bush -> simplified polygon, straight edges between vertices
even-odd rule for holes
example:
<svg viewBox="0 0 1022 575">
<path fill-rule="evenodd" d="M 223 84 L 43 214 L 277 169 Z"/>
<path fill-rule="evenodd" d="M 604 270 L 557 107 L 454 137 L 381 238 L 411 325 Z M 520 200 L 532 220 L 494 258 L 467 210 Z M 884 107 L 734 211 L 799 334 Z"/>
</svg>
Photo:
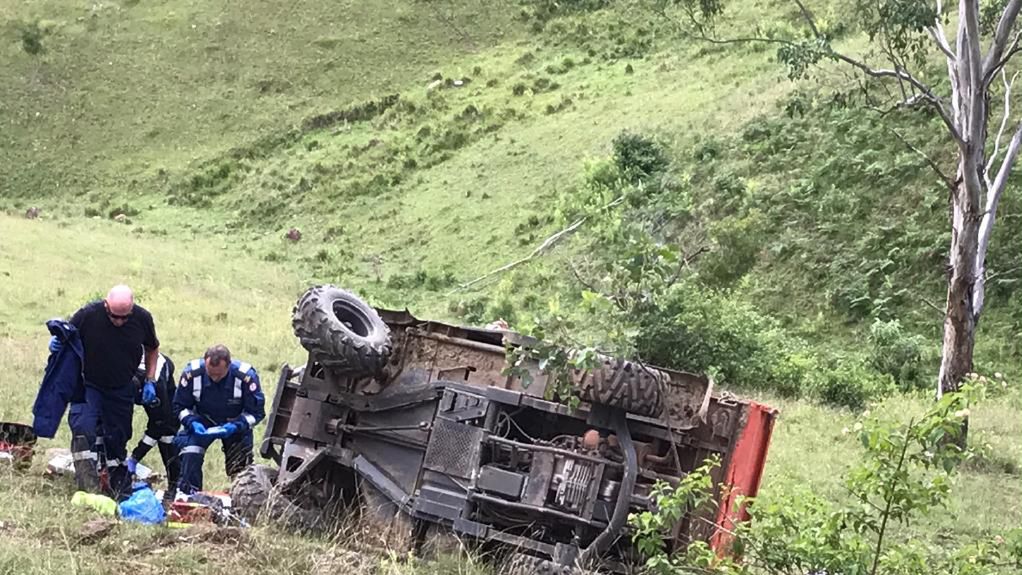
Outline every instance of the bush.
<svg viewBox="0 0 1022 575">
<path fill-rule="evenodd" d="M 644 180 L 666 171 L 669 163 L 665 150 L 658 142 L 647 136 L 626 131 L 618 135 L 613 141 L 613 151 L 614 161 L 623 175 L 629 180 L 633 182 Z"/>
<path fill-rule="evenodd" d="M 824 402 L 837 407 L 845 407 L 855 410 L 862 410 L 869 400 L 889 392 L 895 384 L 889 375 L 877 373 L 869 369 L 861 362 L 845 359 L 838 359 L 828 366 L 815 372 L 812 376 L 812 392 Z"/>
<path fill-rule="evenodd" d="M 709 235 L 713 244 L 712 251 L 700 261 L 699 276 L 708 286 L 727 287 L 738 281 L 756 265 L 765 240 L 765 220 L 759 212 L 754 212 L 743 218 L 731 216 L 718 221 L 711 221 L 708 227 Z"/>
<path fill-rule="evenodd" d="M 688 283 L 675 286 L 658 304 L 643 309 L 639 318 L 639 333 L 636 344 L 640 356 L 646 361 L 669 368 L 700 372 L 716 372 L 723 382 L 733 387 L 768 389 L 786 396 L 797 396 L 805 391 L 815 363 L 804 342 L 787 334 L 770 318 L 762 315 L 750 305 L 735 300 L 717 292 Z"/>
<path fill-rule="evenodd" d="M 427 270 L 420 270 L 416 272 L 405 274 L 396 274 L 388 278 L 387 283 L 388 288 L 397 290 L 412 289 L 421 289 L 429 291 L 438 291 L 456 284 L 456 278 L 452 272 L 448 270 L 436 273 L 431 272 Z"/>
<path fill-rule="evenodd" d="M 881 373 L 891 376 L 901 390 L 922 389 L 929 387 L 922 372 L 924 340 L 920 335 L 905 335 L 898 320 L 883 321 L 876 318 L 870 329 L 869 341 L 871 346 L 870 361 L 873 367 Z"/>
<path fill-rule="evenodd" d="M 39 21 L 31 22 L 18 22 L 14 24 L 15 30 L 20 38 L 23 50 L 30 55 L 37 55 L 45 51 L 42 41 L 44 37 L 48 32 L 47 28 L 40 25 Z"/>
<path fill-rule="evenodd" d="M 585 12 L 590 12 L 602 9 L 608 5 L 609 0 L 529 0 L 528 4 L 532 6 L 532 16 L 539 22 L 545 22 L 553 18 L 569 14 Z"/>
</svg>

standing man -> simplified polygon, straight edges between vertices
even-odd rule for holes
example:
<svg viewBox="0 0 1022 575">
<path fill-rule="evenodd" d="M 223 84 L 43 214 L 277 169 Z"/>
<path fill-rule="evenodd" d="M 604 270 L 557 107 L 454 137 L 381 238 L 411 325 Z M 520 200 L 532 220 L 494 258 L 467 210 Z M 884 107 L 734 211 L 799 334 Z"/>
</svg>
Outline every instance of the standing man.
<svg viewBox="0 0 1022 575">
<path fill-rule="evenodd" d="M 265 417 L 264 398 L 256 371 L 249 363 L 232 360 L 230 352 L 225 345 L 215 345 L 206 350 L 203 358 L 190 361 L 183 370 L 174 398 L 174 409 L 184 427 L 178 436 L 182 464 L 181 479 L 178 489 L 180 493 L 191 494 L 202 489 L 202 468 L 206 449 L 217 439 L 221 439 L 227 475 L 233 477 L 253 462 L 253 427 Z"/>
<path fill-rule="evenodd" d="M 159 344 L 151 313 L 134 303 L 132 290 L 127 285 L 116 285 L 110 289 L 105 299 L 86 304 L 72 316 L 70 323 L 78 329 L 84 350 L 84 395 L 71 406 L 69 418 L 73 436 L 72 450 L 76 461 L 76 471 L 98 475 L 96 468 L 97 455 L 92 450 L 98 435 L 106 453 L 110 491 L 115 498 L 128 492 L 130 481 L 125 464 L 127 457 L 127 444 L 132 434 L 132 417 L 136 388 L 133 378 L 141 359 L 144 363 L 143 395 L 151 404 L 155 395 L 155 381 Z"/>
</svg>

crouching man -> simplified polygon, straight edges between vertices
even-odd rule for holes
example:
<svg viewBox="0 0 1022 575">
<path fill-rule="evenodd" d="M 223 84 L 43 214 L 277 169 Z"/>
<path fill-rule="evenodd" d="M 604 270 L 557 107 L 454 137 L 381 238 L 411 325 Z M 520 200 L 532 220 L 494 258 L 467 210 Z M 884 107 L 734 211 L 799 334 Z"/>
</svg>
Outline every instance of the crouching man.
<svg viewBox="0 0 1022 575">
<path fill-rule="evenodd" d="M 215 345 L 206 350 L 203 359 L 192 360 L 184 368 L 174 396 L 174 408 L 183 427 L 175 441 L 179 446 L 182 466 L 178 492 L 186 495 L 202 490 L 202 470 L 206 449 L 217 439 L 222 440 L 227 475 L 232 477 L 253 462 L 253 427 L 265 417 L 264 398 L 256 371 L 250 364 L 232 359 L 228 348 L 223 345 Z"/>
</svg>

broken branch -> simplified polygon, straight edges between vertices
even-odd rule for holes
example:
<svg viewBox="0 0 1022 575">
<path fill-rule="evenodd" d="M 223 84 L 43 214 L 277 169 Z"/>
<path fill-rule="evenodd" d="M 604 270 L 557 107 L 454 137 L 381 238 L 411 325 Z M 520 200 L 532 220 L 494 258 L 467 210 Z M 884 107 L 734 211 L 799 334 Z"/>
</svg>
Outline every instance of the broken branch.
<svg viewBox="0 0 1022 575">
<path fill-rule="evenodd" d="M 510 270 L 522 264 L 527 262 L 549 250 L 557 242 L 577 229 L 589 219 L 589 216 L 585 216 L 577 220 L 567 227 L 547 238 L 527 256 L 491 271 L 469 282 L 462 284 L 447 294 L 448 295 L 458 292 L 487 279 L 494 276 Z M 605 210 L 615 206 L 623 201 L 625 197 L 621 196 L 613 201 L 601 207 L 600 210 Z"/>
<path fill-rule="evenodd" d="M 949 188 L 954 188 L 954 181 L 942 171 L 939 165 L 927 154 L 909 141 L 906 137 L 893 127 L 887 126 L 887 129 L 897 137 L 904 145 L 923 159 L 927 164 L 940 178 Z"/>
<path fill-rule="evenodd" d="M 1008 45 L 1008 38 L 1022 7 L 1022 0 L 1010 0 L 1002 13 L 997 25 L 990 49 L 983 62 L 984 78 L 991 78 L 996 72 L 996 68 L 1002 65 L 1008 58 L 1002 58 Z M 1016 46 L 1019 38 L 1016 33 L 1014 43 Z M 1014 50 L 1008 50 L 1009 54 Z"/>
</svg>

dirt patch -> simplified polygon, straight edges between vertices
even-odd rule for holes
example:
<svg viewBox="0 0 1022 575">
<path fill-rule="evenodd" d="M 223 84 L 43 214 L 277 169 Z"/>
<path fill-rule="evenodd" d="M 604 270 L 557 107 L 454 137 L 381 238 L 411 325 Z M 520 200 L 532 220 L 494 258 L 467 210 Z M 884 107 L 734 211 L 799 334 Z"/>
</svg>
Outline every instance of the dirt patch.
<svg viewBox="0 0 1022 575">
<path fill-rule="evenodd" d="M 83 524 L 79 530 L 76 542 L 76 546 L 91 545 L 100 542 L 113 532 L 118 523 L 117 521 L 109 519 L 94 519 Z"/>
</svg>

